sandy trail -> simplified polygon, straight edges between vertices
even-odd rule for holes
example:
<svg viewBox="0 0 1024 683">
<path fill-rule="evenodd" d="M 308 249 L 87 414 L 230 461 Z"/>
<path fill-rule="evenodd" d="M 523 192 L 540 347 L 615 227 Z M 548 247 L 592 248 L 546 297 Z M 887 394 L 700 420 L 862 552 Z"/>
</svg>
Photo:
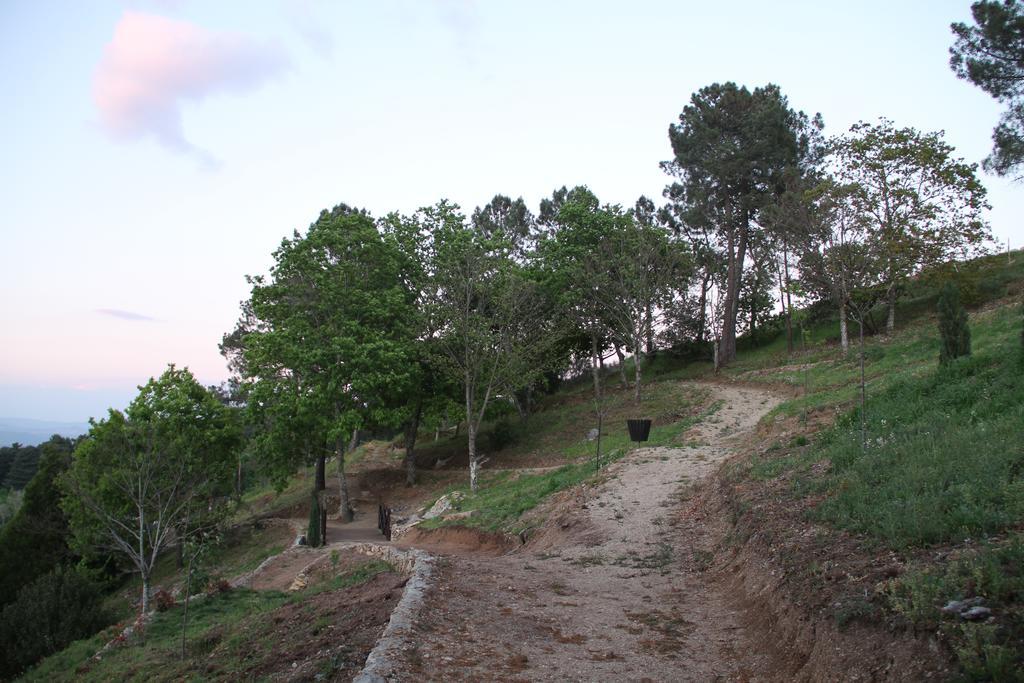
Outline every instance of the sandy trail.
<svg viewBox="0 0 1024 683">
<path fill-rule="evenodd" d="M 416 641 L 399 667 L 400 680 L 497 680 L 604 681 L 767 680 L 774 669 L 764 647 L 745 631 L 743 618 L 730 597 L 705 574 L 712 540 L 705 521 L 695 517 L 685 500 L 685 491 L 717 468 L 779 400 L 767 392 L 743 387 L 709 385 L 721 408 L 690 433 L 688 447 L 638 449 L 610 467 L 606 481 L 579 507 L 564 540 L 546 552 L 527 550 L 499 557 L 452 555 L 442 558 L 439 578 L 429 593 L 417 627 Z"/>
</svg>

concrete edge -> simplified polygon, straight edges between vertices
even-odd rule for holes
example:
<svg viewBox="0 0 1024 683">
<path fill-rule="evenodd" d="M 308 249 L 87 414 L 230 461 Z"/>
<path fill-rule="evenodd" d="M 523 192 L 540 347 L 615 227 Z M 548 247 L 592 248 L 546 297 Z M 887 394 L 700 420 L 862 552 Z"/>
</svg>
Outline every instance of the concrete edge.
<svg viewBox="0 0 1024 683">
<path fill-rule="evenodd" d="M 403 551 L 390 546 L 366 543 L 349 546 L 357 551 L 389 562 L 411 576 L 405 585 L 402 596 L 391 614 L 388 624 L 368 656 L 361 672 L 353 679 L 353 683 L 385 683 L 393 679 L 395 666 L 399 656 L 407 648 L 432 575 L 435 558 L 424 551 L 412 549 Z"/>
</svg>

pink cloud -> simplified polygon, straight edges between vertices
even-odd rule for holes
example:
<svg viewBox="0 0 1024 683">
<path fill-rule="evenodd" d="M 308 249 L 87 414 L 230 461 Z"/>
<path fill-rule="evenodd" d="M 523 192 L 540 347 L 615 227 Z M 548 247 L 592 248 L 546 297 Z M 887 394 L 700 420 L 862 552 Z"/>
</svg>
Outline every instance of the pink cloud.
<svg viewBox="0 0 1024 683">
<path fill-rule="evenodd" d="M 115 139 L 130 140 L 151 136 L 170 150 L 195 154 L 206 162 L 212 161 L 207 153 L 191 144 L 183 135 L 181 106 L 184 101 L 197 101 L 217 92 L 241 92 L 252 89 L 283 71 L 287 64 L 286 56 L 278 45 L 233 33 L 215 33 L 191 23 L 128 10 L 116 26 L 112 40 L 107 44 L 94 76 L 93 93 L 103 126 Z"/>
</svg>

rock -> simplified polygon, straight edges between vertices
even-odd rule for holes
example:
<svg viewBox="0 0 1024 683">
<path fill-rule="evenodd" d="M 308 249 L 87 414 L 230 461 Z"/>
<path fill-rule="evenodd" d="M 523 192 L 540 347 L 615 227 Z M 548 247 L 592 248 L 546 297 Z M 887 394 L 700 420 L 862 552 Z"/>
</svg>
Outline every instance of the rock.
<svg viewBox="0 0 1024 683">
<path fill-rule="evenodd" d="M 967 621 L 978 621 L 986 619 L 992 614 L 991 609 L 983 606 L 974 606 L 960 613 L 960 618 Z"/>
<path fill-rule="evenodd" d="M 302 590 L 306 588 L 308 584 L 304 576 L 300 575 L 295 578 L 290 586 L 289 585 L 288 591 L 291 592 Z"/>
<path fill-rule="evenodd" d="M 951 601 L 941 608 L 941 612 L 945 614 L 951 614 L 960 615 L 970 609 L 984 604 L 984 599 L 980 597 L 974 597 L 968 599 Z"/>
<path fill-rule="evenodd" d="M 446 521 L 456 521 L 466 519 L 474 516 L 480 512 L 477 510 L 470 510 L 466 511 L 458 512 L 444 515 L 442 519 Z"/>
<path fill-rule="evenodd" d="M 594 441 L 598 438 L 599 434 L 599 430 L 597 428 L 593 428 L 588 431 L 586 437 L 587 441 Z"/>
<path fill-rule="evenodd" d="M 423 514 L 423 519 L 430 519 L 444 515 L 458 510 L 458 503 L 464 499 L 464 494 L 456 491 L 445 495 L 438 499 L 431 508 Z"/>
</svg>

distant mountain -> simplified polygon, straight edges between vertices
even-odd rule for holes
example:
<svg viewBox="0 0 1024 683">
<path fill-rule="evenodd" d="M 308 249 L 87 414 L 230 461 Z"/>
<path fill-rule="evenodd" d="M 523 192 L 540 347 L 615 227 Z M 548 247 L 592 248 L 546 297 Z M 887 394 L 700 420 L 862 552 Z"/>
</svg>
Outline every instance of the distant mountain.
<svg viewBox="0 0 1024 683">
<path fill-rule="evenodd" d="M 90 426 L 86 423 L 60 422 L 19 418 L 0 417 L 0 446 L 8 446 L 14 443 L 19 443 L 23 445 L 37 445 L 48 440 L 54 433 L 67 437 L 75 437 L 87 432 Z"/>
</svg>

